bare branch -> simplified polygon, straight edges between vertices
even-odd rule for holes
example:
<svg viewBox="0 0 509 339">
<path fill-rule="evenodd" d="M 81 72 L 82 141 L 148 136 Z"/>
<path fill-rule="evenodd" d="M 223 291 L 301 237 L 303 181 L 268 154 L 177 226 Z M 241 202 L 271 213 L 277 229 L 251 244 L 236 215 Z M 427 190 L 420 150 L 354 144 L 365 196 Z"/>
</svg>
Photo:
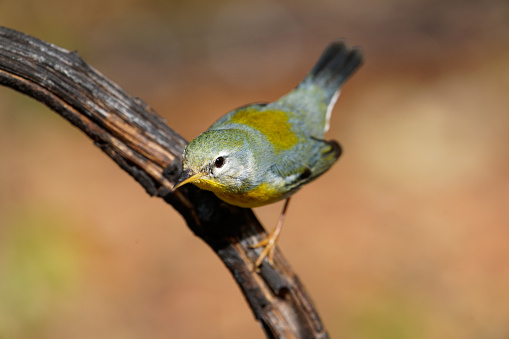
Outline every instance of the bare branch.
<svg viewBox="0 0 509 339">
<path fill-rule="evenodd" d="M 250 209 L 242 209 L 225 204 L 209 192 L 200 190 L 192 185 L 187 185 L 173 193 L 171 188 L 180 170 L 182 153 L 187 142 L 168 127 L 159 115 L 140 99 L 129 96 L 118 86 L 82 60 L 78 54 L 10 29 L 0 27 L 0 84 L 10 87 L 43 103 L 84 132 L 109 156 L 144 187 L 148 194 L 161 197 L 183 215 L 191 230 L 208 244 L 225 264 L 237 282 L 257 319 L 263 328 L 268 338 L 324 338 L 328 337 L 309 297 L 295 274 L 280 252 L 275 252 L 275 269 L 264 263 L 259 274 L 254 272 L 253 263 L 258 255 L 259 250 L 250 249 L 248 245 L 257 243 L 264 235 L 263 229 Z"/>
</svg>

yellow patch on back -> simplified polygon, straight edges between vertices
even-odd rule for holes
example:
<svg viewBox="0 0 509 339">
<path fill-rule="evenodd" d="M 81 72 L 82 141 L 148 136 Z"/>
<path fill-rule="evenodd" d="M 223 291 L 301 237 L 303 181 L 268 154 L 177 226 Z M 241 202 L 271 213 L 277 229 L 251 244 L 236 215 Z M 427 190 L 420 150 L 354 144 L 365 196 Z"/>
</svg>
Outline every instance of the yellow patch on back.
<svg viewBox="0 0 509 339">
<path fill-rule="evenodd" d="M 238 112 L 233 116 L 231 118 L 231 122 L 250 126 L 258 130 L 266 136 L 276 152 L 290 148 L 299 142 L 299 139 L 291 129 L 291 124 L 288 122 L 290 113 L 276 110 L 260 111 L 248 107 Z"/>
</svg>

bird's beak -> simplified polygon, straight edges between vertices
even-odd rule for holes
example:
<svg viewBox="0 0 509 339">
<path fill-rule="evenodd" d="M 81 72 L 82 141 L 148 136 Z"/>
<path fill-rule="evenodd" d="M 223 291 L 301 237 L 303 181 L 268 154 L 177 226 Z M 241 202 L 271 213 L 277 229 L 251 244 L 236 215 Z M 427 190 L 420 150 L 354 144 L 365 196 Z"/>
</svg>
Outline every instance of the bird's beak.
<svg viewBox="0 0 509 339">
<path fill-rule="evenodd" d="M 187 170 L 183 170 L 178 179 L 172 190 L 174 190 L 188 183 L 193 182 L 207 174 L 205 173 L 194 173 L 192 170 L 188 169 Z"/>
</svg>

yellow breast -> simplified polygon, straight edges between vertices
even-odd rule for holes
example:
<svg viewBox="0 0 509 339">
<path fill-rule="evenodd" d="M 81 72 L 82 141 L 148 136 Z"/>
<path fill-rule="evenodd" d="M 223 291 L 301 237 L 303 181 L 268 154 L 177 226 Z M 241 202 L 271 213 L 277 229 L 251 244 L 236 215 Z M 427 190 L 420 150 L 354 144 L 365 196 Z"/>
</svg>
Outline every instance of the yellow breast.
<svg viewBox="0 0 509 339">
<path fill-rule="evenodd" d="M 233 205 L 246 208 L 252 208 L 274 203 L 286 197 L 286 195 L 279 190 L 271 187 L 266 183 L 263 183 L 251 190 L 246 192 L 237 192 L 229 190 L 228 188 L 216 182 L 205 179 L 201 179 L 193 183 L 201 189 L 212 191 L 217 197 L 226 202 Z"/>
<path fill-rule="evenodd" d="M 228 203 L 236 206 L 248 208 L 252 208 L 261 206 L 273 203 L 282 199 L 286 196 L 283 194 L 272 188 L 270 188 L 268 184 L 263 183 L 254 189 L 245 193 L 237 193 L 225 191 L 219 192 L 214 192 L 219 198 Z"/>
</svg>

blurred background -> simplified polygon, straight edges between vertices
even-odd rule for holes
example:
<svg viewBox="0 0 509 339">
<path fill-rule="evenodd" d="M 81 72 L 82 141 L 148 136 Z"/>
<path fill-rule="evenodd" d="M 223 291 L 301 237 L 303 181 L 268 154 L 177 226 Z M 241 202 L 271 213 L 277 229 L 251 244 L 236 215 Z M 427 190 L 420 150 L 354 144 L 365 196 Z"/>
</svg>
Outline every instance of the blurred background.
<svg viewBox="0 0 509 339">
<path fill-rule="evenodd" d="M 294 87 L 305 76 L 329 41 L 342 37 L 362 47 L 367 61 L 345 86 L 334 112 L 328 137 L 340 141 L 345 151 L 341 159 L 326 175 L 303 189 L 293 199 L 279 246 L 309 291 L 332 338 L 509 338 L 509 2 L 502 0 L 441 1 L 437 0 L 279 1 L 180 1 L 136 0 L 124 1 L 4 0 L 0 2 L 0 24 L 78 52 L 88 62 L 132 94 L 146 101 L 189 141 L 226 112 L 245 103 L 274 100 Z M 210 249 L 188 230 L 181 217 L 160 199 L 150 198 L 141 187 L 97 148 L 86 136 L 48 108 L 7 88 L 0 88 L 0 338 L 263 338 L 263 334 L 232 278 Z M 282 207 L 281 203 L 255 210 L 267 228 L 273 228 Z"/>
</svg>

